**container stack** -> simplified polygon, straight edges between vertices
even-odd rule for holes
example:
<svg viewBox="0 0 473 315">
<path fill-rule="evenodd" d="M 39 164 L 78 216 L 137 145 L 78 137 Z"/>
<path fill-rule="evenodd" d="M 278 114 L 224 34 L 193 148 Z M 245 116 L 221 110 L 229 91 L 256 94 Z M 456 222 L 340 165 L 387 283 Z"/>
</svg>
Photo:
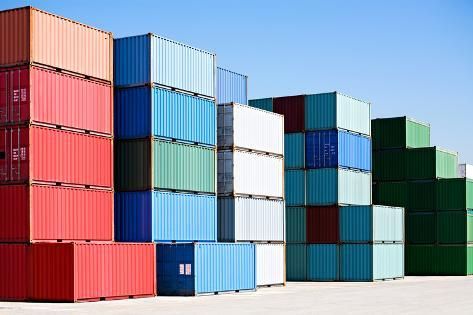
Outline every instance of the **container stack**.
<svg viewBox="0 0 473 315">
<path fill-rule="evenodd" d="M 411 275 L 462 275 L 473 274 L 473 247 L 469 244 L 473 242 L 472 224 L 473 220 L 473 181 L 466 178 L 457 178 L 457 154 L 430 146 L 430 125 L 405 117 L 377 119 L 372 121 L 374 165 L 374 200 L 380 203 L 405 207 L 406 211 L 406 274 Z"/>
<path fill-rule="evenodd" d="M 352 98 L 336 92 L 319 94 L 260 99 L 250 101 L 251 106 L 273 111 L 285 115 L 285 180 L 287 235 L 287 279 L 294 281 L 368 281 L 403 277 L 403 209 L 371 205 L 371 172 L 370 104 Z M 390 231 L 383 234 L 375 233 L 386 229 Z"/>
<path fill-rule="evenodd" d="M 0 105 L 0 300 L 71 301 L 154 295 L 156 290 L 153 277 L 155 250 L 151 244 L 113 244 L 113 203 L 112 62 L 112 34 L 48 13 L 29 7 L 0 12 L 0 48 Z"/>
<path fill-rule="evenodd" d="M 258 286 L 271 286 L 285 283 L 285 262 L 284 225 L 285 217 L 283 180 L 284 172 L 284 116 L 244 105 L 235 102 L 218 104 L 217 133 L 218 161 L 218 240 L 225 242 L 254 242 L 256 249 L 256 282 Z M 238 95 L 239 86 L 245 86 L 233 78 L 224 81 L 219 77 L 218 86 L 227 86 L 226 91 Z M 233 99 L 229 94 L 224 92 L 219 88 L 219 98 L 227 101 Z M 228 75 L 228 71 L 219 68 L 219 75 L 224 71 Z M 244 100 L 246 96 L 238 98 Z"/>
<path fill-rule="evenodd" d="M 217 243 L 216 152 L 216 103 L 215 99 L 216 71 L 214 54 L 152 34 L 115 39 L 115 129 L 117 139 L 115 158 L 116 189 L 115 200 L 115 232 L 117 241 L 155 242 L 157 247 L 157 279 L 159 295 L 189 295 L 255 289 L 254 244 L 229 244 Z"/>
</svg>

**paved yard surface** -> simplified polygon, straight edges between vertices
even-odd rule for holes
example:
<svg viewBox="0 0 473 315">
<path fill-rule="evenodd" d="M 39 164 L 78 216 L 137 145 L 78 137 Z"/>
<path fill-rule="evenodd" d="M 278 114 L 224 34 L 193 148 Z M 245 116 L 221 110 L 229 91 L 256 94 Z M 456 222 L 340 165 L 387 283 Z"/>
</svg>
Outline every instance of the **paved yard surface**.
<svg viewBox="0 0 473 315">
<path fill-rule="evenodd" d="M 226 294 L 215 296 L 185 297 L 162 297 L 142 299 L 69 304 L 20 303 L 0 302 L 0 314 L 167 314 L 216 314 L 220 315 L 239 314 L 321 314 L 325 313 L 336 314 L 375 314 L 379 315 L 394 314 L 473 314 L 473 277 L 409 277 L 403 280 L 373 283 L 290 283 L 285 287 L 265 288 L 253 293 Z"/>
</svg>

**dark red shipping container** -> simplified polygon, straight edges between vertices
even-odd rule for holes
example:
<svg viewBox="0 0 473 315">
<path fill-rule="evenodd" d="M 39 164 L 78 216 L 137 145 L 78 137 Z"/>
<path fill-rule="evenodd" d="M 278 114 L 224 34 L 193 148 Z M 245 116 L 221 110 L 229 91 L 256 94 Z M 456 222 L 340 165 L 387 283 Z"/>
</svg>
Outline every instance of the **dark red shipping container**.
<svg viewBox="0 0 473 315">
<path fill-rule="evenodd" d="M 22 185 L 0 185 L 0 242 L 18 242 L 72 240 L 113 241 L 113 191 L 67 187 L 61 186 L 31 185 L 20 184 Z"/>
<path fill-rule="evenodd" d="M 111 188 L 113 184 L 113 145 L 112 138 L 32 125 L 24 127 L 10 126 L 0 128 L 0 183 L 32 182 L 63 183 L 88 186 L 107 187 Z"/>
<path fill-rule="evenodd" d="M 292 96 L 273 98 L 273 112 L 284 115 L 284 125 L 285 133 L 303 132 L 305 128 L 305 95 L 301 95 L 297 96 Z"/>
<path fill-rule="evenodd" d="M 25 244 L 0 244 L 0 300 L 5 301 L 22 301 L 27 300 L 28 296 L 28 251 L 29 245 Z"/>
<path fill-rule="evenodd" d="M 334 206 L 327 207 L 307 207 L 307 224 L 306 228 L 307 238 L 307 242 L 315 244 L 322 243 L 339 243 L 339 211 L 338 207 Z"/>
<path fill-rule="evenodd" d="M 0 69 L 0 124 L 18 124 L 24 122 L 37 122 L 91 131 L 108 135 L 112 135 L 113 111 L 113 97 L 111 85 L 88 80 L 62 73 L 33 66 Z"/>
</svg>

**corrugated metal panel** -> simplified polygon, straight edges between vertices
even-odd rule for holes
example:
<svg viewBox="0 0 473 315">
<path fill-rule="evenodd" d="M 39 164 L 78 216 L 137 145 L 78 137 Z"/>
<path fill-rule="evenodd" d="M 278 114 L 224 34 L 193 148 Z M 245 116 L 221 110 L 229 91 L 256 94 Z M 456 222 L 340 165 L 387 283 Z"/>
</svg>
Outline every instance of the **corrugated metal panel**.
<svg viewBox="0 0 473 315">
<path fill-rule="evenodd" d="M 306 141 L 305 145 L 306 157 L 306 163 L 308 168 L 321 168 L 340 167 L 370 171 L 371 169 L 371 142 L 369 138 L 348 132 L 335 130 L 322 130 L 306 133 Z"/>
<path fill-rule="evenodd" d="M 436 202 L 435 200 L 437 210 L 458 210 L 473 209 L 473 180 L 469 180 L 464 178 L 459 178 L 457 179 L 439 179 L 436 183 Z"/>
<path fill-rule="evenodd" d="M 239 290 L 252 290 L 256 289 L 255 250 L 255 245 L 247 243 L 197 243 L 193 244 L 157 244 L 157 255 L 158 295 L 192 295 Z"/>
<path fill-rule="evenodd" d="M 234 103 L 222 104 L 218 106 L 218 118 L 217 122 L 218 144 L 219 148 L 230 148 L 235 147 L 270 153 L 280 155 L 284 155 L 284 117 L 281 115 Z"/>
<path fill-rule="evenodd" d="M 473 179 L 473 165 L 465 164 L 459 164 L 458 167 L 458 177 L 464 177 L 469 179 Z"/>
<path fill-rule="evenodd" d="M 376 280 L 388 279 L 403 278 L 405 273 L 404 270 L 404 244 L 373 244 L 373 279 Z"/>
<path fill-rule="evenodd" d="M 407 190 L 407 199 L 406 208 L 410 209 L 414 209 L 417 211 L 432 211 L 436 206 L 437 185 L 436 180 L 429 180 L 425 181 L 406 182 Z"/>
<path fill-rule="evenodd" d="M 145 139 L 141 139 L 137 140 L 121 140 L 115 142 L 115 189 L 118 191 L 125 191 L 148 190 L 152 188 L 151 171 L 151 162 L 152 158 L 151 153 L 151 140 Z"/>
<path fill-rule="evenodd" d="M 115 117 L 116 121 L 115 136 L 124 139 L 141 138 L 151 136 L 211 145 L 215 145 L 216 129 L 216 110 L 215 101 L 157 87 L 140 87 L 115 89 L 115 102 L 116 106 Z"/>
<path fill-rule="evenodd" d="M 339 280 L 339 264 L 340 260 L 339 255 L 339 246 L 335 244 L 315 244 L 311 245 L 308 245 L 307 264 L 307 280 L 314 281 L 334 281 Z"/>
<path fill-rule="evenodd" d="M 28 244 L 0 244 L 0 280 L 0 300 L 5 301 L 11 300 L 14 301 L 23 301 L 28 299 L 28 286 L 29 285 L 28 278 Z"/>
<path fill-rule="evenodd" d="M 406 154 L 406 150 L 385 150 L 383 151 L 375 151 L 373 154 L 373 176 L 374 180 L 379 181 L 402 181 L 406 179 L 406 170 L 409 166 L 407 165 Z"/>
<path fill-rule="evenodd" d="M 120 241 L 143 242 L 166 242 L 175 241 L 179 242 L 200 241 L 216 241 L 216 197 L 208 195 L 187 194 L 155 191 L 145 191 L 143 192 L 124 192 L 115 194 L 115 240 Z"/>
<path fill-rule="evenodd" d="M 33 62 L 62 69 L 111 82 L 113 77 L 112 66 L 112 34 L 88 26 L 77 22 L 30 7 L 17 9 L 0 12 L 0 23 L 2 27 L 0 34 L 0 47 L 9 47 L 0 51 L 0 64 L 9 65 Z M 9 36 L 14 33 L 17 36 Z"/>
<path fill-rule="evenodd" d="M 247 86 L 248 76 L 234 72 L 218 67 L 217 68 L 217 100 L 218 104 L 222 104 L 227 103 L 234 102 L 246 105 L 248 101 L 247 96 Z"/>
<path fill-rule="evenodd" d="M 0 242 L 29 242 L 35 240 L 96 240 L 111 241 L 113 237 L 113 192 L 109 190 L 96 190 L 55 186 L 31 185 L 2 185 L 0 189 L 0 198 L 2 202 L 0 206 Z"/>
<path fill-rule="evenodd" d="M 32 267 L 30 276 L 32 281 L 31 294 L 32 299 L 38 301 L 61 301 L 98 300 L 102 298 L 128 298 L 132 296 L 152 296 L 156 294 L 155 248 L 153 244 L 107 243 L 36 243 L 31 246 L 30 258 Z"/>
<path fill-rule="evenodd" d="M 307 204 L 316 206 L 321 205 L 344 204 L 348 204 L 367 205 L 371 204 L 371 174 L 341 169 L 316 169 L 308 171 L 306 176 Z"/>
<path fill-rule="evenodd" d="M 114 41 L 114 66 L 115 78 L 114 85 L 117 86 L 151 83 L 151 46 L 150 37 L 147 35 L 141 35 L 137 36 L 134 36 L 116 39 Z"/>
<path fill-rule="evenodd" d="M 307 280 L 307 244 L 286 244 L 286 276 L 288 281 L 303 281 Z"/>
<path fill-rule="evenodd" d="M 407 167 L 405 167 L 406 177 L 409 180 L 419 180 L 441 178 L 455 178 L 457 175 L 458 157 L 457 153 L 449 152 L 441 150 L 435 147 L 408 149 L 406 152 L 406 163 Z"/>
<path fill-rule="evenodd" d="M 409 244 L 433 244 L 437 242 L 437 216 L 435 212 L 408 212 L 406 216 L 406 242 Z"/>
<path fill-rule="evenodd" d="M 406 260 L 405 265 L 406 271 L 406 275 L 411 276 L 417 276 L 438 275 L 438 259 L 437 246 L 431 245 L 406 245 L 405 249 L 406 251 Z"/>
<path fill-rule="evenodd" d="M 407 190 L 408 182 L 377 182 L 373 189 L 373 203 L 378 204 L 393 206 L 406 207 L 407 203 Z"/>
<path fill-rule="evenodd" d="M 367 135 L 371 135 L 371 107 L 370 103 L 358 100 L 348 96 L 337 93 L 336 96 L 337 107 L 336 111 L 337 121 L 337 127 Z"/>
<path fill-rule="evenodd" d="M 257 286 L 281 284 L 285 283 L 285 244 L 256 244 L 256 282 Z"/>
<path fill-rule="evenodd" d="M 6 158 L 0 160 L 0 182 L 22 182 L 31 181 L 54 182 L 87 185 L 93 186 L 112 187 L 113 179 L 113 146 L 111 138 L 102 137 L 56 129 L 34 126 L 28 127 L 8 127 L 0 128 L 0 150 Z"/>
<path fill-rule="evenodd" d="M 297 96 L 292 96 L 273 98 L 273 111 L 279 114 L 284 115 L 284 120 L 285 128 L 284 126 L 285 133 L 301 132 L 305 130 L 304 125 L 304 95 Z"/>
<path fill-rule="evenodd" d="M 301 169 L 305 168 L 305 137 L 304 133 L 293 133 L 289 134 L 284 134 L 284 151 L 285 165 L 285 169 Z"/>
<path fill-rule="evenodd" d="M 339 226 L 339 210 L 337 206 L 333 206 L 329 207 L 307 207 L 307 242 L 316 244 L 319 243 L 339 243 L 340 239 Z"/>
<path fill-rule="evenodd" d="M 249 100 L 248 105 L 249 103 L 249 106 L 269 111 L 273 111 L 273 98 L 262 98 L 264 99 L 259 99 Z"/>
<path fill-rule="evenodd" d="M 154 188 L 163 189 L 170 189 L 182 191 L 187 191 L 215 193 L 215 149 L 213 148 L 158 140 L 154 138 L 153 149 L 153 184 Z"/>
<path fill-rule="evenodd" d="M 343 242 L 404 242 L 404 209 L 400 208 L 383 206 L 344 206 L 340 208 L 340 240 Z"/>
<path fill-rule="evenodd" d="M 464 276 L 473 274 L 473 245 L 446 245 L 437 247 L 438 261 L 438 274 L 441 275 Z"/>
<path fill-rule="evenodd" d="M 306 243 L 306 208 L 302 207 L 286 207 L 286 243 Z"/>
<path fill-rule="evenodd" d="M 110 85 L 84 79 L 62 73 L 31 66 L 22 66 L 24 67 L 8 68 L 0 71 L 0 119 L 0 123 L 11 123 L 38 122 L 92 131 L 107 134 L 112 134 L 113 114 L 112 89 Z"/>
<path fill-rule="evenodd" d="M 373 281 L 373 245 L 367 244 L 343 244 L 340 248 L 340 280 L 345 281 Z"/>
<path fill-rule="evenodd" d="M 305 206 L 306 202 L 306 171 L 302 170 L 286 170 L 284 176 L 285 174 L 285 190 L 286 204 L 289 206 Z"/>
<path fill-rule="evenodd" d="M 473 210 L 465 210 L 461 211 L 438 211 L 438 242 L 441 244 L 462 244 L 473 243 Z"/>
<path fill-rule="evenodd" d="M 260 198 L 232 197 L 218 197 L 218 240 L 222 242 L 245 241 L 284 241 L 285 215 L 285 208 L 283 200 L 264 199 Z"/>
<path fill-rule="evenodd" d="M 401 148 L 411 148 L 430 147 L 430 125 L 425 123 L 419 122 L 406 117 L 396 117 L 392 118 L 372 119 L 372 128 L 373 146 L 374 150 Z"/>
<path fill-rule="evenodd" d="M 232 151 L 218 151 L 218 194 L 225 194 L 263 196 L 283 198 L 283 158 L 256 153 L 236 150 Z"/>
</svg>

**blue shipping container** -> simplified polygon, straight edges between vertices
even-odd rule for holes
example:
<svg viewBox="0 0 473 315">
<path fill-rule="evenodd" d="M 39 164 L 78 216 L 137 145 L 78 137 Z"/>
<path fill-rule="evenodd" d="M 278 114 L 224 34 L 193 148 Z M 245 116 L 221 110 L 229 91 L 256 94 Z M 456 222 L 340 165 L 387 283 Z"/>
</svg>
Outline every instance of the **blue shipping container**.
<svg viewBox="0 0 473 315">
<path fill-rule="evenodd" d="M 216 196 L 166 192 L 158 191 L 144 191 L 140 192 L 115 192 L 115 240 L 123 242 L 175 242 L 204 241 L 215 242 L 217 237 L 217 223 Z"/>
<path fill-rule="evenodd" d="M 143 86 L 139 87 L 115 89 L 115 136 L 119 139 L 126 139 L 143 138 L 151 136 L 168 139 L 174 139 L 185 142 L 212 145 L 216 145 L 216 105 L 212 100 L 157 87 Z"/>
<path fill-rule="evenodd" d="M 307 281 L 307 244 L 286 244 L 286 275 L 287 281 Z"/>
<path fill-rule="evenodd" d="M 248 243 L 194 243 L 192 244 L 158 244 L 156 253 L 157 259 L 157 287 L 158 295 L 167 296 L 192 296 L 202 294 L 211 294 L 219 292 L 247 290 L 256 290 L 256 275 L 255 268 L 256 260 L 255 245 Z"/>
<path fill-rule="evenodd" d="M 305 166 L 305 138 L 304 133 L 290 133 L 284 135 L 284 147 L 285 169 L 303 169 Z"/>
<path fill-rule="evenodd" d="M 114 78 L 116 87 L 143 85 L 153 83 L 214 98 L 215 94 L 215 75 L 216 69 L 215 54 L 152 34 L 147 34 L 116 39 L 114 41 Z"/>
<path fill-rule="evenodd" d="M 268 111 L 273 111 L 273 98 L 265 98 L 261 99 L 257 99 L 249 100 L 248 104 L 253 107 Z"/>
<path fill-rule="evenodd" d="M 233 102 L 241 104 L 247 105 L 248 101 L 247 96 L 247 83 L 248 77 L 245 75 L 237 73 L 218 67 L 217 68 L 217 104 L 224 104 Z"/>
<path fill-rule="evenodd" d="M 306 164 L 307 168 L 315 169 L 320 168 L 334 168 L 338 167 L 362 170 L 365 171 L 371 171 L 371 141 L 368 137 L 340 130 L 321 130 L 306 132 L 305 142 Z"/>
<path fill-rule="evenodd" d="M 308 244 L 307 265 L 307 280 L 312 281 L 337 281 L 339 278 L 339 246 L 335 244 Z"/>
<path fill-rule="evenodd" d="M 306 172 L 303 170 L 285 170 L 285 188 L 286 206 L 305 206 L 306 196 L 305 197 L 306 192 L 305 186 L 306 180 Z"/>
</svg>

